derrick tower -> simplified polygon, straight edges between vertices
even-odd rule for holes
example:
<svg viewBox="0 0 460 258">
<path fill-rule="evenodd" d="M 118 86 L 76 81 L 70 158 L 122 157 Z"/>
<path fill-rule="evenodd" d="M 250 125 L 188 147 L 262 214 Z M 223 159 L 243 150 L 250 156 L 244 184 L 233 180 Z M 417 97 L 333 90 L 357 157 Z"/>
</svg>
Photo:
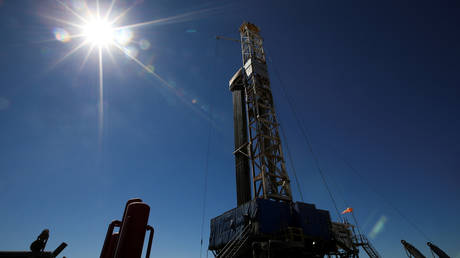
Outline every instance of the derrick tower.
<svg viewBox="0 0 460 258">
<path fill-rule="evenodd" d="M 229 88 L 232 93 L 233 103 L 234 133 L 236 180 L 237 207 L 221 214 L 211 220 L 209 247 L 216 257 L 251 257 L 255 258 L 276 257 L 322 257 L 326 255 L 340 257 L 358 257 L 357 244 L 368 245 L 357 240 L 351 224 L 332 222 L 329 211 L 317 209 L 315 205 L 293 201 L 289 177 L 286 168 L 279 131 L 279 124 L 276 115 L 262 38 L 258 27 L 245 21 L 239 28 L 240 40 L 229 39 L 241 43 L 242 65 L 229 81 Z M 369 257 L 378 258 L 378 253 Z"/>
<path fill-rule="evenodd" d="M 229 84 L 233 95 L 235 130 L 235 152 L 237 183 L 237 194 L 238 206 L 251 199 L 249 172 L 250 166 L 252 182 L 253 199 L 258 198 L 288 201 L 292 201 L 292 196 L 289 178 L 286 169 L 279 132 L 279 126 L 276 115 L 267 68 L 266 59 L 263 47 L 263 40 L 259 33 L 259 28 L 253 24 L 245 22 L 240 27 L 242 58 L 243 66 L 234 76 Z"/>
</svg>

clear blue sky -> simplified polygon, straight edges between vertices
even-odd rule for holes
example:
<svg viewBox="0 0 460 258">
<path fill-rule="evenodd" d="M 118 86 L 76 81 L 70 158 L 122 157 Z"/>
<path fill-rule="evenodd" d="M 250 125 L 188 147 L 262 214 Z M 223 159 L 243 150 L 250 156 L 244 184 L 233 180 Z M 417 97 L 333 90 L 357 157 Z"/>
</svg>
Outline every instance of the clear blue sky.
<svg viewBox="0 0 460 258">
<path fill-rule="evenodd" d="M 374 245 L 384 257 L 406 257 L 399 240 L 405 239 L 429 256 L 426 240 L 410 223 L 414 223 L 435 243 L 453 257 L 460 257 L 460 198 L 459 175 L 460 159 L 459 74 L 460 68 L 459 1 L 381 1 L 377 3 L 366 1 L 136 1 L 118 0 L 114 8 L 114 14 L 134 5 L 118 24 L 129 24 L 186 14 L 171 20 L 132 29 L 133 39 L 126 47 L 167 82 L 162 82 L 114 47 L 109 48 L 113 58 L 103 51 L 104 111 L 102 134 L 99 134 L 99 101 L 98 56 L 94 51 L 81 67 L 89 46 L 84 47 L 56 65 L 62 57 L 82 41 L 78 37 L 65 42 L 54 39 L 58 27 L 72 34 L 76 29 L 51 17 L 79 23 L 77 18 L 55 1 L 1 0 L 0 5 L 0 202 L 0 250 L 25 250 L 43 228 L 49 228 L 51 232 L 48 248 L 53 250 L 62 240 L 70 244 L 63 254 L 73 258 L 99 257 L 108 222 L 121 217 L 125 201 L 138 196 L 151 206 L 150 223 L 156 230 L 152 257 L 198 257 L 200 253 L 200 238 L 208 133 L 212 126 L 204 239 L 206 245 L 209 234 L 209 220 L 236 205 L 233 151 L 232 102 L 227 82 L 241 64 L 239 44 L 228 41 L 215 41 L 215 35 L 238 37 L 238 27 L 245 19 L 261 27 L 266 50 L 272 61 L 269 66 L 275 103 L 306 201 L 331 211 L 333 219 L 337 217 L 281 87 L 281 79 L 303 126 L 308 129 L 313 145 L 340 208 L 353 207 L 363 232 L 370 234 L 379 220 L 385 225 L 372 234 Z M 79 0 L 62 0 L 80 13 Z M 344 162 L 343 157 L 363 176 L 359 178 Z M 399 209 L 411 222 L 404 220 L 388 203 Z M 295 199 L 300 200 L 290 169 Z M 101 1 L 101 10 L 105 10 L 107 2 Z"/>
</svg>

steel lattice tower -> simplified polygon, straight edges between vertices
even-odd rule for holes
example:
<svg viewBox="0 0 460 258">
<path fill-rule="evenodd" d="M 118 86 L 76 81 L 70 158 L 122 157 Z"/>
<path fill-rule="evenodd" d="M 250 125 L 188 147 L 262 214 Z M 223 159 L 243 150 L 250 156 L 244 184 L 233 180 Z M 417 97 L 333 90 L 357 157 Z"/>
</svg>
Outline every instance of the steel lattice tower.
<svg viewBox="0 0 460 258">
<path fill-rule="evenodd" d="M 252 182 L 254 194 L 254 198 L 275 199 L 275 200 L 292 201 L 292 196 L 289 178 L 286 169 L 279 132 L 279 125 L 277 121 L 267 69 L 266 59 L 263 47 L 263 40 L 259 33 L 259 28 L 253 24 L 245 22 L 240 27 L 241 44 L 244 74 L 245 98 L 247 114 L 249 138 L 248 141 L 249 157 L 252 173 Z"/>
<path fill-rule="evenodd" d="M 358 257 L 360 245 L 372 257 L 380 257 L 363 235 L 354 235 L 353 226 L 347 222 L 342 223 L 332 222 L 329 211 L 316 208 L 314 204 L 293 201 L 289 179 L 286 169 L 274 104 L 263 46 L 263 40 L 259 33 L 259 27 L 245 21 L 240 27 L 240 40 L 221 37 L 216 37 L 241 43 L 243 67 L 239 68 L 229 81 L 229 89 L 232 93 L 233 104 L 235 160 L 237 207 L 225 212 L 211 220 L 209 248 L 217 258 L 238 257 L 252 257 L 256 258 L 273 257 Z"/>
</svg>

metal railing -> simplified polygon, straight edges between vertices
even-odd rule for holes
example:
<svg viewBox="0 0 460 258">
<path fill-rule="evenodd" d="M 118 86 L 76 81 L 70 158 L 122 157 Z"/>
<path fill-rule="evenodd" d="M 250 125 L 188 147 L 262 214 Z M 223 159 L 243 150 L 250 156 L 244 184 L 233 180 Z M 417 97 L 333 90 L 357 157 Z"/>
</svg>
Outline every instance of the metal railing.
<svg viewBox="0 0 460 258">
<path fill-rule="evenodd" d="M 364 250 L 368 255 L 371 258 L 381 258 L 380 254 L 377 251 L 372 245 L 365 235 L 357 235 L 353 237 L 353 239 L 354 245 L 358 246 L 362 246 Z"/>
<path fill-rule="evenodd" d="M 217 258 L 221 258 L 234 257 L 238 252 L 244 245 L 248 239 L 251 231 L 252 231 L 252 225 L 248 224 L 227 243 L 222 250 L 217 256 Z"/>
</svg>

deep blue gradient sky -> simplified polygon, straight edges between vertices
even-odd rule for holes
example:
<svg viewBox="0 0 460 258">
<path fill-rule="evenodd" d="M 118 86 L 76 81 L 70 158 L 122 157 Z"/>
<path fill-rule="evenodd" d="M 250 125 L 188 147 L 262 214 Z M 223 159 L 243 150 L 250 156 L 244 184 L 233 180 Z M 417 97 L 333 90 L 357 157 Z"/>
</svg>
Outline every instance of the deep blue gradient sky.
<svg viewBox="0 0 460 258">
<path fill-rule="evenodd" d="M 303 127 L 307 128 L 314 148 L 340 209 L 353 207 L 362 231 L 373 236 L 373 244 L 384 257 L 406 257 L 399 241 L 404 238 L 429 256 L 426 240 L 410 223 L 417 225 L 431 240 L 453 257 L 460 257 L 460 186 L 460 135 L 459 99 L 460 68 L 459 1 L 278 1 L 136 1 L 118 0 L 114 10 L 118 12 L 136 3 L 119 24 L 130 24 L 204 10 L 177 20 L 133 29 L 135 42 L 129 46 L 137 49 L 139 60 L 153 67 L 169 86 L 165 85 L 115 48 L 110 49 L 113 59 L 104 51 L 104 125 L 101 139 L 98 132 L 98 62 L 95 52 L 81 65 L 88 48 L 84 47 L 55 66 L 57 61 L 81 41 L 77 38 L 65 43 L 54 39 L 53 29 L 62 28 L 72 32 L 71 26 L 46 18 L 50 16 L 78 22 L 55 1 L 3 0 L 0 4 L 0 201 L 0 250 L 25 250 L 43 228 L 50 228 L 51 236 L 47 247 L 52 250 L 63 240 L 70 245 L 64 252 L 67 257 L 82 258 L 99 256 L 108 222 L 121 217 L 125 201 L 138 196 L 151 206 L 150 224 L 156 228 L 152 257 L 199 257 L 207 146 L 210 138 L 208 189 L 205 218 L 204 249 L 209 235 L 209 219 L 236 206 L 233 151 L 232 103 L 227 81 L 241 65 L 240 46 L 232 41 L 215 41 L 215 35 L 239 38 L 237 30 L 244 19 L 260 26 L 265 43 L 276 106 L 306 201 L 331 211 L 332 219 L 338 219 L 282 88 L 283 84 Z M 137 44 L 143 39 L 150 41 L 150 47 L 144 50 Z M 291 170 L 293 192 L 296 200 L 300 199 Z M 373 229 L 378 222 L 386 221 L 380 230 Z M 350 169 L 344 160 L 352 164 L 360 176 Z M 410 221 L 405 220 L 393 207 L 399 209 Z"/>
</svg>

